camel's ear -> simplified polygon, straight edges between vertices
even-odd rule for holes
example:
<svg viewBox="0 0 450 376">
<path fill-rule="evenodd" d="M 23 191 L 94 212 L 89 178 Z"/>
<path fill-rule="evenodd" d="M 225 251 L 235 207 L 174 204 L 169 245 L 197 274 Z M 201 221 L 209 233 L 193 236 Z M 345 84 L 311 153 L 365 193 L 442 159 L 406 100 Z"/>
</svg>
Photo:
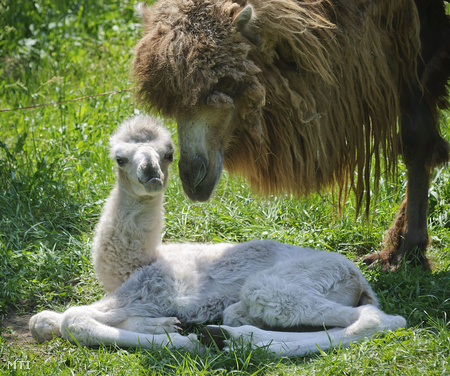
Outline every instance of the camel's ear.
<svg viewBox="0 0 450 376">
<path fill-rule="evenodd" d="M 151 16 L 152 12 L 150 8 L 146 3 L 142 2 L 135 4 L 135 10 L 136 14 L 140 17 L 143 28 L 144 34 L 148 33 L 152 27 L 151 22 Z"/>
<path fill-rule="evenodd" d="M 240 13 L 236 15 L 233 21 L 233 26 L 235 27 L 236 31 L 240 32 L 244 31 L 246 27 L 250 21 L 254 12 L 252 7 L 251 5 L 247 5 Z"/>
<path fill-rule="evenodd" d="M 148 6 L 143 2 L 139 2 L 141 3 L 137 3 L 134 8 L 137 15 L 141 17 L 141 19 L 145 22 L 148 17 L 148 15 L 150 12 L 150 10 Z"/>
</svg>

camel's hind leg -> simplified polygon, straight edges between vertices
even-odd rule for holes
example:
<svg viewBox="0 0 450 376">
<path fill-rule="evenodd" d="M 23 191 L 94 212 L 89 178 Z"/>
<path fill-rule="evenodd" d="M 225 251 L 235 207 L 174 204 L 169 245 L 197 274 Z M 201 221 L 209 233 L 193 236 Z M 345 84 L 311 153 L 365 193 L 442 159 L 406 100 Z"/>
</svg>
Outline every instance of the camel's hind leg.
<svg viewBox="0 0 450 376">
<path fill-rule="evenodd" d="M 336 254 L 318 254 L 316 258 L 307 260 L 291 260 L 277 264 L 271 268 L 256 274 L 245 283 L 241 292 L 241 301 L 227 308 L 224 312 L 224 327 L 208 326 L 203 333 L 206 343 L 213 341 L 219 346 L 228 346 L 234 341 L 229 341 L 230 337 L 241 337 L 257 346 L 268 346 L 271 351 L 285 355 L 300 355 L 317 350 L 317 346 L 325 350 L 340 343 L 345 346 L 352 342 L 372 335 L 378 331 L 406 326 L 404 317 L 387 315 L 376 307 L 377 301 L 369 285 L 362 275 L 351 262 Z M 260 328 L 286 328 L 289 332 L 267 331 Z M 317 332 L 301 333 L 304 327 L 314 328 Z"/>
<path fill-rule="evenodd" d="M 336 328 L 325 331 L 303 333 L 299 332 L 291 332 L 269 331 L 248 325 L 236 327 L 226 326 L 208 326 L 203 333 L 205 339 L 211 338 L 220 346 L 227 350 L 236 342 L 232 339 L 240 339 L 247 343 L 251 343 L 253 347 L 264 347 L 275 354 L 283 356 L 299 356 L 319 351 L 319 348 L 324 351 L 339 345 L 344 346 L 348 346 L 351 342 L 355 342 L 367 337 L 371 337 L 377 332 L 385 330 L 394 330 L 398 328 L 405 327 L 406 321 L 403 317 L 388 315 L 384 313 L 376 307 L 371 305 L 356 307 L 347 307 L 357 318 L 354 323 L 345 328 Z M 203 341 L 208 344 L 208 340 Z"/>
<path fill-rule="evenodd" d="M 401 120 L 402 152 L 407 171 L 407 193 L 393 224 L 385 236 L 386 249 L 378 253 L 366 256 L 365 263 L 369 265 L 379 261 L 383 268 L 392 270 L 396 269 L 402 260 L 415 265 L 421 265 L 426 269 L 431 267 L 425 254 L 429 241 L 427 226 L 428 192 L 431 174 L 435 166 L 445 162 L 448 158 L 449 144 L 439 136 L 436 115 L 422 98 L 420 90 L 412 91 L 405 91 L 402 97 L 402 115 Z"/>
<path fill-rule="evenodd" d="M 358 314 L 354 307 L 359 305 L 368 304 L 377 305 L 377 300 L 369 285 L 355 265 L 340 255 L 332 253 L 320 252 L 308 258 L 290 260 L 278 263 L 272 268 L 257 273 L 246 281 L 241 291 L 241 301 L 229 307 L 224 311 L 223 320 L 224 324 L 233 326 L 244 325 L 255 325 L 259 327 L 275 328 L 322 327 L 345 327 L 355 322 L 358 318 Z"/>
<path fill-rule="evenodd" d="M 223 321 L 225 325 L 234 326 L 250 325 L 262 328 L 275 328 L 280 329 L 284 328 L 291 331 L 300 328 L 300 330 L 320 330 L 324 328 L 341 327 L 346 327 L 356 322 L 360 315 L 357 307 L 346 306 L 327 299 L 320 298 L 312 299 L 308 302 L 303 300 L 300 300 L 294 304 L 289 303 L 285 305 L 278 303 L 286 297 L 281 297 L 278 302 L 265 301 L 258 299 L 254 300 L 258 302 L 251 306 L 249 306 L 240 301 L 227 308 Z"/>
<path fill-rule="evenodd" d="M 441 1 L 415 0 L 420 20 L 421 51 L 417 61 L 416 70 L 411 69 L 410 79 L 405 82 L 400 96 L 402 153 L 407 171 L 407 195 L 392 226 L 388 231 L 385 241 L 387 248 L 379 253 L 372 254 L 366 257 L 365 262 L 369 265 L 379 261 L 385 269 L 396 269 L 402 260 L 415 265 L 421 265 L 428 269 L 430 265 L 425 253 L 429 240 L 427 230 L 428 191 L 430 178 L 434 168 L 449 161 L 450 144 L 440 136 L 437 108 L 449 108 L 447 85 L 450 75 L 450 20 L 446 14 L 445 3 Z M 420 82 L 415 84 L 417 76 Z"/>
</svg>

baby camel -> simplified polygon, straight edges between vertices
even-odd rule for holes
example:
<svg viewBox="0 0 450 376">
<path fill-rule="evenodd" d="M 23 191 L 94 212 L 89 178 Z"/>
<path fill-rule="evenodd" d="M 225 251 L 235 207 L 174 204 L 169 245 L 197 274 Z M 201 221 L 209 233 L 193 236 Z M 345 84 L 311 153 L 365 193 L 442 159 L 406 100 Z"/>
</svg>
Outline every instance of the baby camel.
<svg viewBox="0 0 450 376">
<path fill-rule="evenodd" d="M 184 347 L 190 350 L 200 347 L 202 337 L 206 343 L 212 337 L 220 346 L 231 347 L 234 338 L 240 338 L 256 347 L 265 346 L 274 353 L 288 356 L 301 355 L 340 344 L 344 346 L 380 331 L 404 327 L 406 322 L 403 317 L 384 314 L 379 308 L 375 294 L 357 267 L 340 254 L 282 244 L 268 240 L 257 240 L 239 244 L 161 244 L 160 239 L 163 220 L 163 196 L 168 177 L 168 167 L 173 158 L 173 145 L 168 133 L 151 117 L 139 116 L 125 122 L 111 139 L 111 155 L 117 162 L 117 182 L 108 199 L 97 229 L 94 244 L 94 264 L 98 277 L 110 294 L 98 302 L 87 306 L 73 307 L 62 313 L 42 311 L 30 319 L 30 329 L 36 339 L 45 340 L 58 336 L 86 345 L 116 345 L 120 347 Z M 183 323 L 203 323 L 223 319 L 223 326 L 208 325 L 200 339 L 194 334 L 184 336 L 178 333 L 179 320 Z"/>
</svg>

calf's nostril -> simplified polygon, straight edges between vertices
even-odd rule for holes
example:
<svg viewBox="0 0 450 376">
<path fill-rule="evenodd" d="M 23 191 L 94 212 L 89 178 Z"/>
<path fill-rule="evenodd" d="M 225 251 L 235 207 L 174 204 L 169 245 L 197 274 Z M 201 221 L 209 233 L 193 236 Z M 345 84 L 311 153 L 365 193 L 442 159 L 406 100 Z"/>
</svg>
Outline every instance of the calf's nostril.
<svg viewBox="0 0 450 376">
<path fill-rule="evenodd" d="M 160 173 L 159 168 L 158 168 L 154 166 L 150 163 L 145 163 L 140 166 L 138 170 L 138 179 L 141 184 L 147 183 L 154 179 L 160 178 Z"/>
</svg>

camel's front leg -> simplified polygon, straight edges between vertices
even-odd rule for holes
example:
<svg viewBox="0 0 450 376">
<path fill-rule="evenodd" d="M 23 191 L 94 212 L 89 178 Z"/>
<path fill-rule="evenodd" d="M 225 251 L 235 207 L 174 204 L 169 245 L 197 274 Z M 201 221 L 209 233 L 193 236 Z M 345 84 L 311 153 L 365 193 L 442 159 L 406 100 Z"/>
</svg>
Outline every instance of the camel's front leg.
<svg viewBox="0 0 450 376">
<path fill-rule="evenodd" d="M 96 346 L 103 345 L 108 346 L 112 345 L 120 347 L 132 347 L 150 349 L 163 347 L 176 348 L 184 348 L 191 351 L 199 348 L 200 344 L 195 334 L 184 336 L 178 333 L 154 334 L 135 332 L 106 325 L 95 318 L 102 316 L 103 312 L 94 311 L 88 307 L 74 307 L 66 311 L 61 322 L 61 333 L 64 338 L 85 346 Z"/>
<path fill-rule="evenodd" d="M 154 318 L 139 316 L 124 318 L 125 311 L 116 311 L 102 312 L 91 306 L 72 307 L 63 313 L 59 313 L 51 311 L 43 311 L 33 316 L 30 320 L 29 327 L 34 338 L 39 342 L 47 341 L 55 337 L 62 337 L 72 342 L 77 342 L 82 345 L 90 346 L 109 345 L 115 345 L 121 347 L 139 347 L 148 349 L 162 347 L 185 348 L 192 351 L 200 345 L 195 334 L 184 336 L 177 333 L 179 321 L 173 317 Z"/>
<path fill-rule="evenodd" d="M 175 317 L 165 317 L 155 318 L 143 316 L 133 316 L 126 319 L 122 322 L 114 326 L 120 329 L 128 330 L 129 331 L 142 333 L 155 334 L 174 333 L 180 331 L 180 321 Z"/>
</svg>

